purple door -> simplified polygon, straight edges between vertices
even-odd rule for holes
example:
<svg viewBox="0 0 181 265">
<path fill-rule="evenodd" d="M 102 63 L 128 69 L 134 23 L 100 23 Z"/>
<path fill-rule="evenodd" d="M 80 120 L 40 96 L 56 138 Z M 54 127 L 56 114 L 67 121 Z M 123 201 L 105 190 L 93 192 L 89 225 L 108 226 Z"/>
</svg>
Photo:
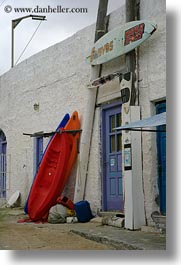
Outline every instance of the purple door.
<svg viewBox="0 0 181 265">
<path fill-rule="evenodd" d="M 123 196 L 122 173 L 122 133 L 114 130 L 115 127 L 121 126 L 122 117 L 121 116 L 121 104 L 118 105 L 110 106 L 102 109 L 102 129 L 103 151 L 103 159 L 102 163 L 103 167 L 103 210 L 109 211 L 112 210 L 116 210 L 123 211 Z"/>
</svg>

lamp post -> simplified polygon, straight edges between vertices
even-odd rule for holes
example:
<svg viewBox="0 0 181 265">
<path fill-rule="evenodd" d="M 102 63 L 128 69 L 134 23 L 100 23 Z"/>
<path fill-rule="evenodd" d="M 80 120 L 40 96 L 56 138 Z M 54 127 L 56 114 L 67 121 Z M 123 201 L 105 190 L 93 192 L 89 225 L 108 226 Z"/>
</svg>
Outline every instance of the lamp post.
<svg viewBox="0 0 181 265">
<path fill-rule="evenodd" d="M 12 20 L 12 42 L 11 49 L 12 47 L 11 52 L 11 66 L 13 69 L 14 65 L 14 30 L 19 23 L 24 19 L 28 18 L 32 18 L 34 20 L 46 20 L 46 16 L 32 15 L 27 15 L 29 16 L 25 16 Z"/>
</svg>

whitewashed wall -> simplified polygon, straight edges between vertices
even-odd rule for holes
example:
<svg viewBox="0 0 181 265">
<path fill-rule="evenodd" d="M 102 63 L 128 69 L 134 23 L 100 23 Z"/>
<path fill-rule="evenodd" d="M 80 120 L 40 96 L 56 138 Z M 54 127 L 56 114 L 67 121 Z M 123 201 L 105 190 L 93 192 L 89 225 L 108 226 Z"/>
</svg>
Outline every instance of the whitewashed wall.
<svg viewBox="0 0 181 265">
<path fill-rule="evenodd" d="M 8 177 L 8 198 L 16 189 L 20 190 L 22 197 L 22 203 L 25 199 L 33 177 L 33 139 L 23 135 L 23 132 L 31 133 L 41 131 L 49 131 L 54 130 L 61 119 L 66 112 L 72 113 L 76 109 L 79 113 L 82 121 L 85 109 L 85 102 L 87 90 L 86 87 L 90 77 L 90 68 L 85 62 L 85 58 L 92 44 L 94 29 L 94 25 L 79 32 L 70 38 L 47 49 L 39 53 L 24 61 L 0 77 L 0 127 L 4 132 L 7 138 L 7 153 L 12 156 L 8 163 L 10 170 Z M 34 103 L 39 103 L 39 111 L 34 110 Z"/>
<path fill-rule="evenodd" d="M 140 19 L 144 19 L 154 21 L 156 22 L 158 27 L 156 31 L 150 39 L 142 44 L 139 49 L 139 84 L 141 112 L 142 118 L 145 118 L 155 114 L 155 103 L 166 99 L 166 1 L 164 0 L 157 1 L 153 0 L 141 0 L 140 13 Z M 156 137 L 156 133 L 143 133 L 142 139 L 143 143 L 143 179 L 145 199 L 145 206 L 146 216 L 148 224 L 152 224 L 151 213 L 156 210 L 159 210 L 158 206 L 155 200 L 158 194 L 158 186 L 157 181 L 158 177 L 157 166 L 157 158 Z"/>
</svg>

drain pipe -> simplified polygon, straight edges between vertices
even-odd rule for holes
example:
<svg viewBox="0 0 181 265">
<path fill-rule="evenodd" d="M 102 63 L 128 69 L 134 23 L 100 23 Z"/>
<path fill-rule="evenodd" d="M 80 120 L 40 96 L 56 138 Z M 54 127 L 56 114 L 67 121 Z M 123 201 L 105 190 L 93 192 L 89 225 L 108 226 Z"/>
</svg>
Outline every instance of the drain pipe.
<svg viewBox="0 0 181 265">
<path fill-rule="evenodd" d="M 74 198 L 74 202 L 76 202 L 84 199 L 85 195 L 86 181 L 88 172 L 88 168 L 90 155 L 91 143 L 93 132 L 94 121 L 95 115 L 95 108 L 97 97 L 98 91 L 98 87 L 93 87 L 95 88 L 88 89 L 88 94 L 87 98 L 88 100 L 86 106 L 86 111 L 84 116 L 83 127 L 83 128 L 80 145 L 79 170 L 77 170 L 76 183 Z M 106 17 L 108 4 L 108 0 L 99 0 L 99 6 L 98 10 L 94 43 L 106 33 Z M 101 65 L 96 65 L 98 66 L 92 66 L 91 69 L 91 80 L 94 80 L 101 76 Z"/>
</svg>

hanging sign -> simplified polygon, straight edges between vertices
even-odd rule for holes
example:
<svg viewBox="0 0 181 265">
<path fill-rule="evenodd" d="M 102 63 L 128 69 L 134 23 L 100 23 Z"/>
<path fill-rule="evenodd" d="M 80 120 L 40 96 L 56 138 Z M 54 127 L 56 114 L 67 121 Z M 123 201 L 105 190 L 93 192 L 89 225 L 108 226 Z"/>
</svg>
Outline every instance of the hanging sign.
<svg viewBox="0 0 181 265">
<path fill-rule="evenodd" d="M 106 34 L 96 42 L 90 53 L 90 54 L 86 59 L 87 64 L 96 65 L 102 64 L 109 61 L 134 49 L 150 37 L 157 28 L 157 26 L 155 23 L 142 20 L 138 21 L 134 21 L 126 23 L 126 24 L 116 28 Z"/>
<path fill-rule="evenodd" d="M 132 76 L 133 76 L 131 72 L 128 72 L 124 74 L 122 79 L 120 83 L 121 100 L 123 105 L 123 109 L 126 114 L 128 114 L 130 107 L 131 98 L 132 90 Z"/>
</svg>

